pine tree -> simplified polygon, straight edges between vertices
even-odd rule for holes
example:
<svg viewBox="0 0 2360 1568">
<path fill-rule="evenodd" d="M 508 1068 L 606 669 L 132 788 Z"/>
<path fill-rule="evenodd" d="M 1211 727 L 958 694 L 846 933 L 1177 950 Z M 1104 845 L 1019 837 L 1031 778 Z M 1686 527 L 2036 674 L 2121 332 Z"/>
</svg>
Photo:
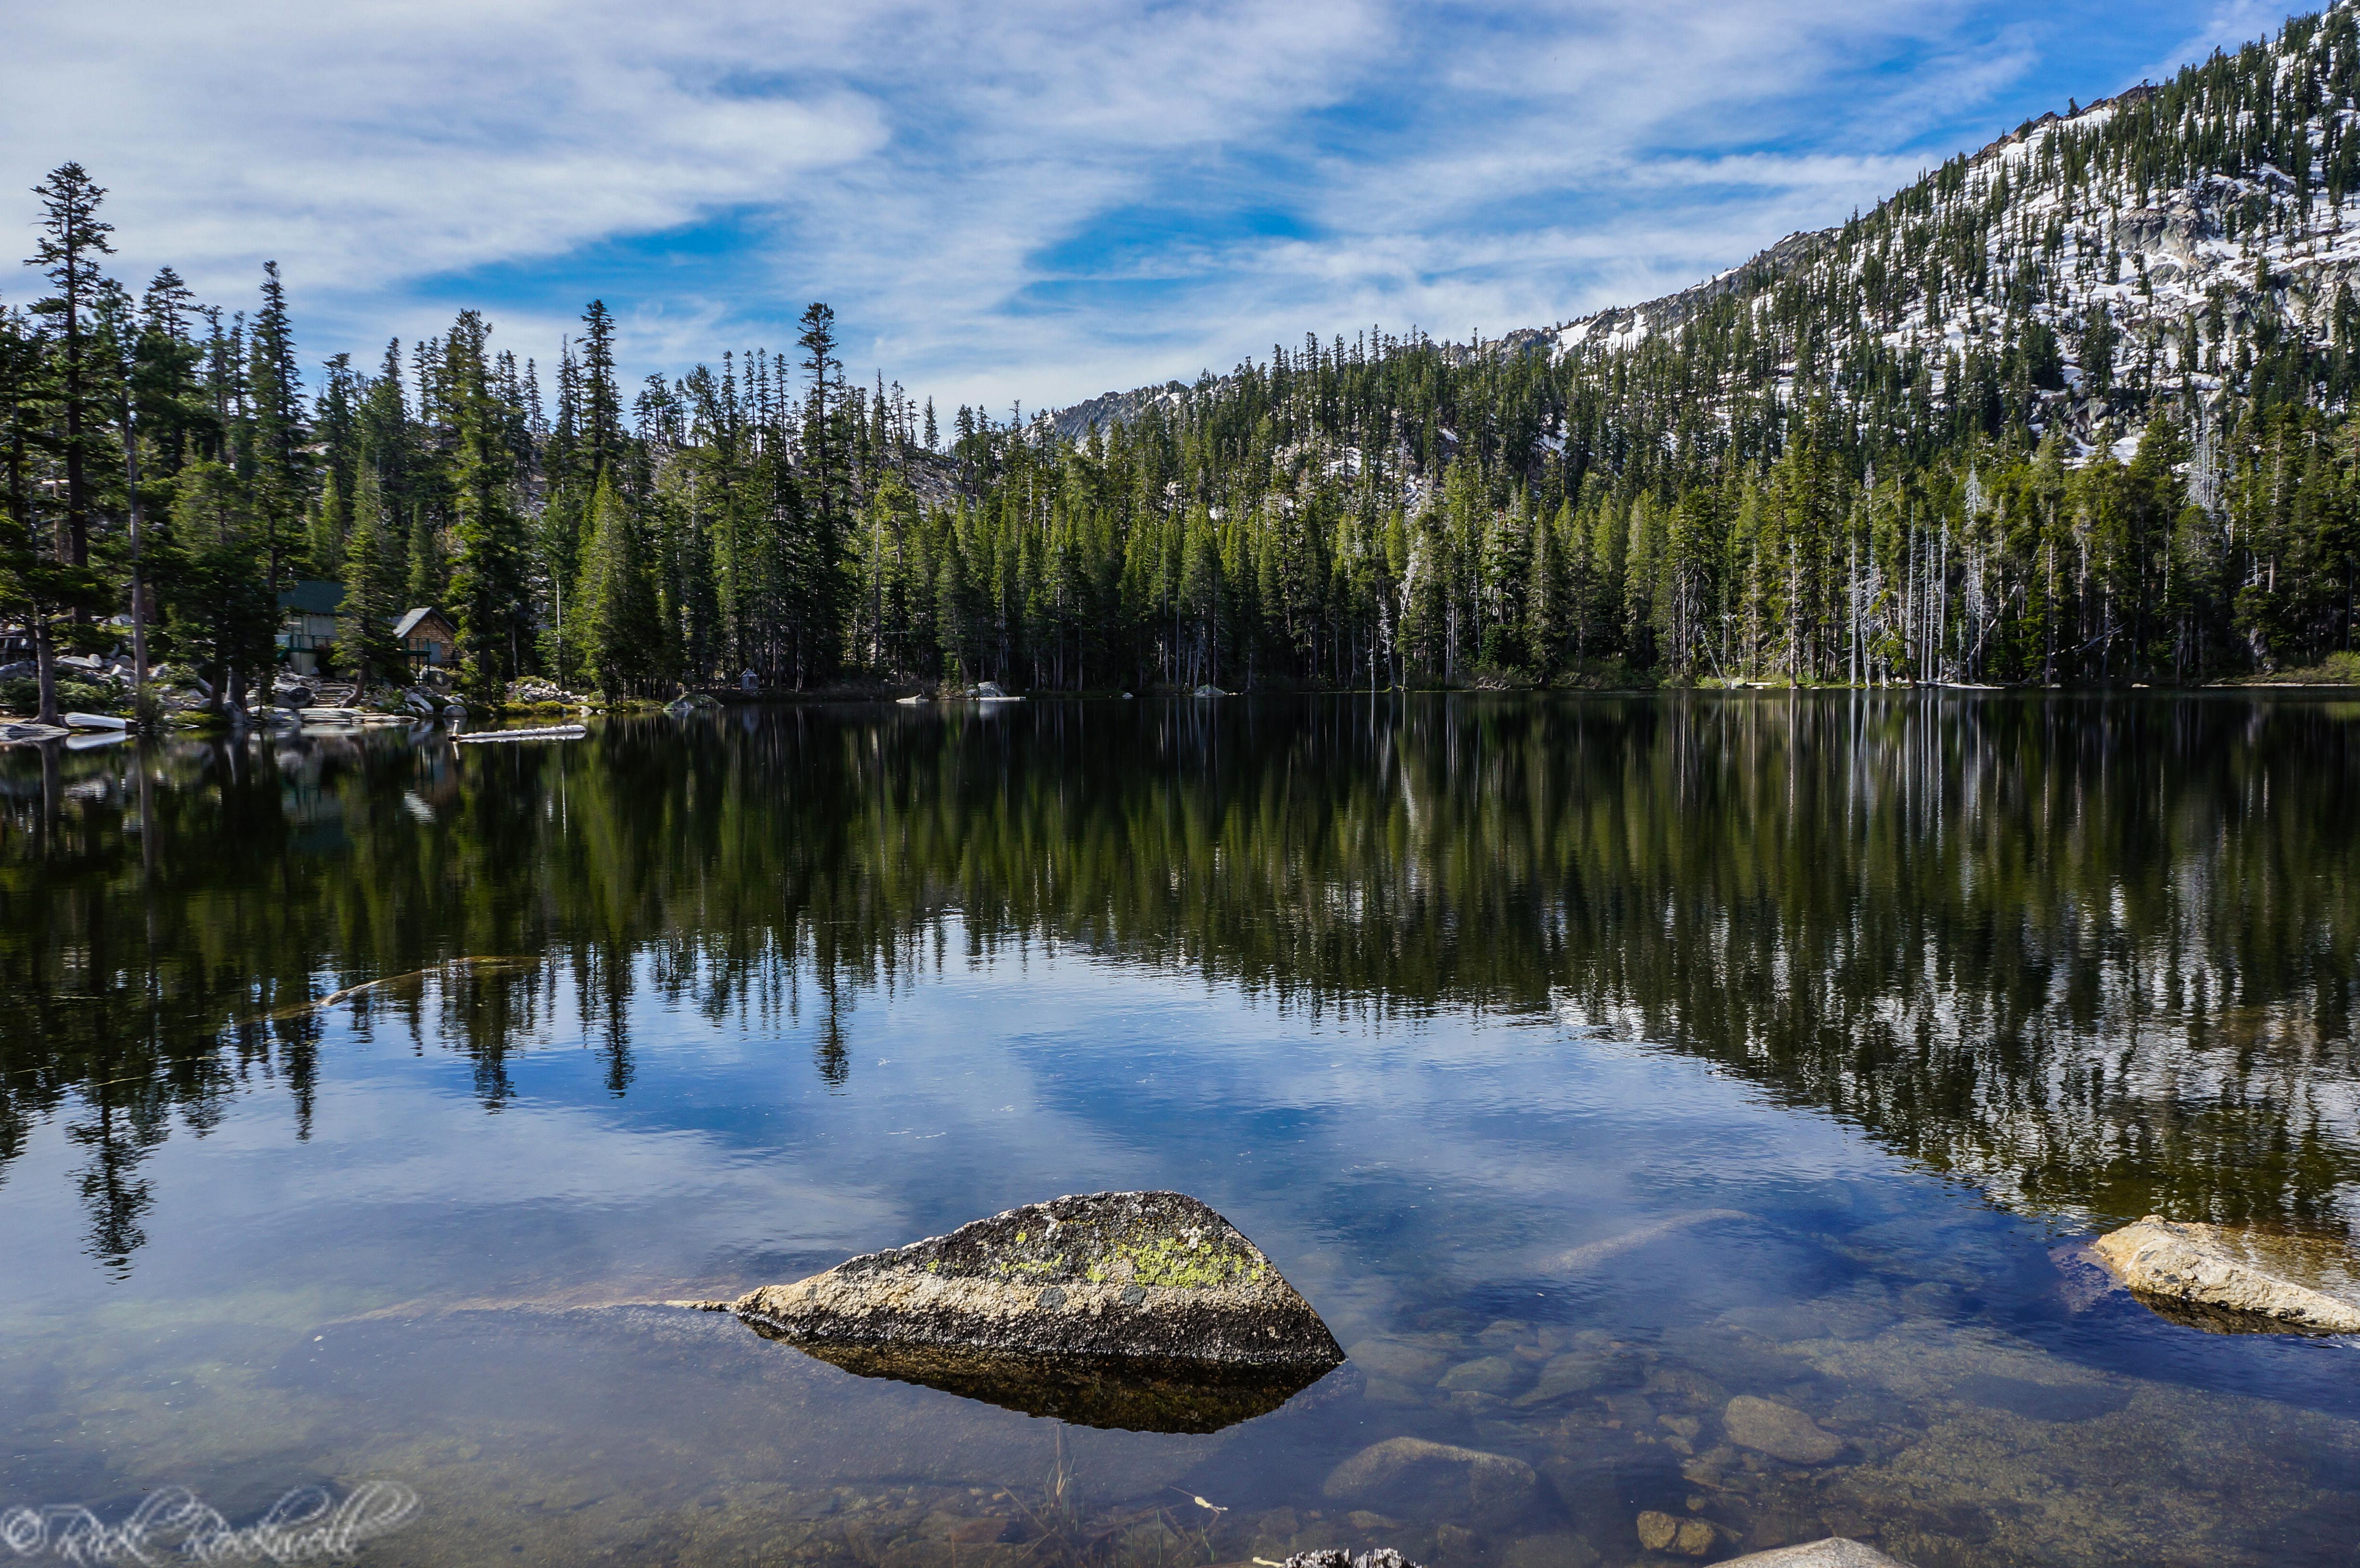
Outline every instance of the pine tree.
<svg viewBox="0 0 2360 1568">
<path fill-rule="evenodd" d="M 661 628 L 655 593 L 638 526 L 611 481 L 602 481 L 595 494 L 580 586 L 576 595 L 577 656 L 610 698 L 641 690 L 653 676 Z"/>
<path fill-rule="evenodd" d="M 582 370 L 582 432 L 585 491 L 589 493 L 617 467 L 622 456 L 624 443 L 619 390 L 614 361 L 612 317 L 602 300 L 594 299 L 585 310 Z"/>
<path fill-rule="evenodd" d="M 439 607 L 444 598 L 449 580 L 442 535 L 423 502 L 413 505 L 405 561 L 404 592 L 410 608 Z"/>
<path fill-rule="evenodd" d="M 796 604 L 794 662 L 798 684 L 830 674 L 842 648 L 842 578 L 851 443 L 847 438 L 831 307 L 814 301 L 802 315 L 797 343 L 804 352 L 803 366 L 809 378 L 803 420 L 803 504 L 800 510 L 808 522 L 808 533 L 797 550 L 793 578 L 787 590 Z"/>
<path fill-rule="evenodd" d="M 105 603 L 105 586 L 96 572 L 72 563 L 61 529 L 45 527 L 33 474 L 34 442 L 48 409 L 51 382 L 49 346 L 21 315 L 0 315 L 0 414 L 5 414 L 8 478 L 5 512 L 0 514 L 0 616 L 30 627 L 34 640 L 38 722 L 52 724 L 60 722 L 55 673 L 60 622 L 70 615 L 93 614 Z"/>
<path fill-rule="evenodd" d="M 345 547 L 345 589 L 338 637 L 346 659 L 362 681 L 396 681 L 407 675 L 407 662 L 392 631 L 403 611 L 401 562 L 397 532 L 386 510 L 376 455 L 364 447 L 357 456 L 353 518 Z"/>
<path fill-rule="evenodd" d="M 463 310 L 446 342 L 446 380 L 455 425 L 455 451 L 452 472 L 456 543 L 450 590 L 464 681 L 473 692 L 490 701 L 500 698 L 508 681 L 521 673 L 532 643 L 526 528 L 514 498 L 515 474 L 504 420 L 505 408 L 488 385 L 486 346 L 488 331 L 478 313 Z"/>
<path fill-rule="evenodd" d="M 57 450 L 63 465 L 64 490 L 62 558 L 74 568 L 87 568 L 93 506 L 91 471 L 104 451 L 103 397 L 92 354 L 90 313 L 101 283 L 97 259 L 114 252 L 107 236 L 114 227 L 95 216 L 105 194 L 77 162 L 58 167 L 35 191 L 45 213 L 32 264 L 42 268 L 57 291 L 34 304 L 34 312 L 56 321 L 57 397 L 61 429 Z"/>
<path fill-rule="evenodd" d="M 299 412 L 300 377 L 295 357 L 291 321 L 276 261 L 265 262 L 261 308 L 255 318 L 249 342 L 251 505 L 264 575 L 264 590 L 273 604 L 303 565 L 305 539 L 301 520 L 311 476 L 305 448 L 309 437 Z M 268 669 L 257 668 L 250 672 L 257 681 L 267 677 Z"/>
</svg>

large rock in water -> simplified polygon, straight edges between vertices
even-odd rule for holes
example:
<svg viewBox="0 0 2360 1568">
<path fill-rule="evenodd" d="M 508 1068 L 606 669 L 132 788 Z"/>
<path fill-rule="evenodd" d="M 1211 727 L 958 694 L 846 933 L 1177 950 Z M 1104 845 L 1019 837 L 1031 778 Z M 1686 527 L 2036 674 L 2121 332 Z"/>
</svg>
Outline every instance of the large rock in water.
<svg viewBox="0 0 2360 1568">
<path fill-rule="evenodd" d="M 859 1256 L 799 1282 L 758 1288 L 731 1305 L 748 1325 L 852 1372 L 925 1384 L 1025 1411 L 1097 1425 L 1162 1431 L 1210 1431 L 1274 1407 L 1345 1360 L 1327 1325 L 1253 1244 L 1206 1204 L 1178 1192 L 1123 1192 L 1071 1196 L 1009 1211 L 900 1248 Z"/>
<path fill-rule="evenodd" d="M 1848 1538 L 1833 1537 L 1811 1542 L 1771 1550 L 1725 1561 L 1720 1568 L 1909 1568 L 1896 1558 Z"/>
<path fill-rule="evenodd" d="M 2166 1317 L 2211 1332 L 2360 1334 L 2360 1283 L 2355 1280 L 2350 1255 L 2338 1245 L 2325 1241 L 2198 1223 L 2178 1224 L 2151 1215 L 2099 1238 L 2091 1247 L 2094 1256 L 2144 1303 Z"/>
</svg>

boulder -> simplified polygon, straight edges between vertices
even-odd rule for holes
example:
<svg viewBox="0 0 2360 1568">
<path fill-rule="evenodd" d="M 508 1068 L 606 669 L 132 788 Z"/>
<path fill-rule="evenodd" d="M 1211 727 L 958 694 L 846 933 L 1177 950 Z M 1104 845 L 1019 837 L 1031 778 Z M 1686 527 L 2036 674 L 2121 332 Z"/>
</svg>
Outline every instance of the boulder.
<svg viewBox="0 0 2360 1568">
<path fill-rule="evenodd" d="M 1720 1568 L 1908 1568 L 1907 1564 L 1869 1546 L 1846 1538 L 1828 1538 L 1821 1541 L 1765 1551 L 1726 1561 Z"/>
<path fill-rule="evenodd" d="M 769 1335 L 805 1346 L 937 1346 L 1057 1356 L 1119 1356 L 1238 1367 L 1334 1367 L 1345 1358 L 1325 1323 L 1255 1246 L 1206 1204 L 1178 1192 L 1081 1194 L 1014 1209 L 900 1248 L 864 1255 L 796 1283 L 759 1287 L 732 1303 L 739 1318 Z"/>
<path fill-rule="evenodd" d="M 1700 1556 L 1710 1551 L 1718 1540 L 1718 1533 L 1710 1522 L 1699 1519 L 1685 1519 L 1651 1509 L 1638 1514 L 1635 1528 L 1642 1545 L 1653 1552 L 1674 1552 L 1691 1556 Z"/>
<path fill-rule="evenodd" d="M 1739 1396 L 1730 1400 L 1724 1411 L 1724 1428 L 1731 1443 L 1792 1464 L 1808 1465 L 1827 1463 L 1844 1449 L 1843 1440 L 1819 1427 L 1808 1415 L 1787 1405 L 1753 1396 Z"/>
<path fill-rule="evenodd" d="M 2151 1215 L 2097 1239 L 2092 1254 L 2142 1302 L 2164 1316 L 2210 1332 L 2360 1334 L 2360 1288 L 2356 1288 L 2350 1256 L 2341 1246 L 2322 1240 L 2198 1223 L 2177 1224 Z"/>
</svg>

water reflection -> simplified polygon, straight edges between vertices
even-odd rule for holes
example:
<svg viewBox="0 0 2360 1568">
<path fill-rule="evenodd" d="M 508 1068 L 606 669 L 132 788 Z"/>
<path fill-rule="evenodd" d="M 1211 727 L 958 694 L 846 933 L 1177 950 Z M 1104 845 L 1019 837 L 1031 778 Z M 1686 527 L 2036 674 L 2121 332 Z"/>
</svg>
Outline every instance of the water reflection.
<svg viewBox="0 0 2360 1568">
<path fill-rule="evenodd" d="M 859 1377 L 880 1378 L 935 1388 L 997 1407 L 1087 1427 L 1160 1433 L 1213 1433 L 1277 1410 L 1336 1369 L 1304 1366 L 1237 1366 L 1140 1357 L 1054 1356 L 934 1346 L 804 1345 L 796 1346 L 809 1356 Z M 764 1338 L 785 1341 L 788 1336 L 757 1321 L 748 1324 Z"/>
<path fill-rule="evenodd" d="M 709 1018 L 814 1019 L 813 1071 L 835 1087 L 856 1071 L 844 1024 L 861 996 L 924 983 L 949 961 L 1043 945 L 1226 981 L 1306 1018 L 1400 1019 L 1449 1007 L 1539 1017 L 1701 1055 L 1797 1104 L 1833 1110 L 1898 1150 L 2026 1212 L 2118 1220 L 2147 1213 L 2340 1227 L 2359 1165 L 2354 1045 L 2357 704 L 2262 698 L 1843 697 L 1051 703 L 991 715 L 807 708 L 605 725 L 582 745 L 469 748 L 389 734 L 6 754 L 0 845 L 0 1171 L 44 1118 L 69 1117 L 93 1254 L 127 1268 L 155 1196 L 143 1162 L 174 1126 L 202 1132 L 231 1097 L 272 1084 L 308 1130 L 327 1014 L 464 1051 L 486 1110 L 514 1099 L 510 1058 L 577 1007 L 614 1096 L 632 1092 L 635 994 Z"/>
<path fill-rule="evenodd" d="M 2360 1509 L 2360 1419 L 2344 1344 L 2187 1333 L 2075 1266 L 2072 1220 L 2164 1208 L 2333 1229 L 2351 1198 L 2352 713 L 2327 702 L 2205 699 L 1726 699 L 1038 705 L 992 717 L 814 710 L 608 726 L 575 746 L 453 750 L 393 736 L 5 759 L 0 894 L 6 1147 L 0 1182 L 0 1505 L 80 1499 L 117 1519 L 148 1489 L 189 1485 L 242 1520 L 300 1481 L 398 1480 L 425 1501 L 384 1563 L 648 1561 L 878 1568 L 1196 1568 L 1318 1547 L 1389 1545 L 1437 1568 L 1547 1568 L 1710 1559 L 1840 1531 L 1937 1566 L 2344 1561 Z M 1351 1362 L 1274 1410 L 1212 1431 L 1149 1432 L 1131 1391 L 1050 1387 L 1031 1368 L 840 1367 L 659 1300 L 722 1298 L 1062 1191 L 1185 1189 L 1232 1216 L 1332 1324 Z"/>
</svg>

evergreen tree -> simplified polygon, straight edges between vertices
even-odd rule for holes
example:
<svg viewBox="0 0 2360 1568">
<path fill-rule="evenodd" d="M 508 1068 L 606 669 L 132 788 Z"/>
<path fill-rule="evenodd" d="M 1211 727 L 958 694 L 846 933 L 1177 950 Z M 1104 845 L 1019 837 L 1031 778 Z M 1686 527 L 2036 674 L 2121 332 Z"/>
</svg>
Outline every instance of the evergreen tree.
<svg viewBox="0 0 2360 1568">
<path fill-rule="evenodd" d="M 533 644 L 528 582 L 529 547 L 524 522 L 514 501 L 515 476 L 502 404 L 493 394 L 485 360 L 488 329 L 476 312 L 463 310 L 446 342 L 446 383 L 456 432 L 452 483 L 455 506 L 455 550 L 449 590 L 465 682 L 471 691 L 487 699 L 499 698 L 508 681 L 521 672 Z"/>
<path fill-rule="evenodd" d="M 33 192 L 41 201 L 44 217 L 31 265 L 41 267 L 56 291 L 34 304 L 34 313 L 55 321 L 56 392 L 60 426 L 55 450 L 63 470 L 64 504 L 59 517 L 63 532 L 60 555 L 75 569 L 87 568 L 93 509 L 92 472 L 107 446 L 98 367 L 93 362 L 90 314 L 101 285 L 98 259 L 114 252 L 108 237 L 114 227 L 95 215 L 105 194 L 78 163 L 69 162 L 53 170 Z"/>
<path fill-rule="evenodd" d="M 344 595 L 338 637 L 346 659 L 363 681 L 392 681 L 407 675 L 407 661 L 392 631 L 404 609 L 401 552 L 398 548 L 398 531 L 386 510 L 376 455 L 365 448 L 357 455 L 353 517 L 345 550 Z"/>
<path fill-rule="evenodd" d="M 595 494 L 580 583 L 576 597 L 577 656 L 605 692 L 617 697 L 643 690 L 654 676 L 661 626 L 656 597 L 638 526 L 611 480 L 602 480 Z"/>
</svg>

